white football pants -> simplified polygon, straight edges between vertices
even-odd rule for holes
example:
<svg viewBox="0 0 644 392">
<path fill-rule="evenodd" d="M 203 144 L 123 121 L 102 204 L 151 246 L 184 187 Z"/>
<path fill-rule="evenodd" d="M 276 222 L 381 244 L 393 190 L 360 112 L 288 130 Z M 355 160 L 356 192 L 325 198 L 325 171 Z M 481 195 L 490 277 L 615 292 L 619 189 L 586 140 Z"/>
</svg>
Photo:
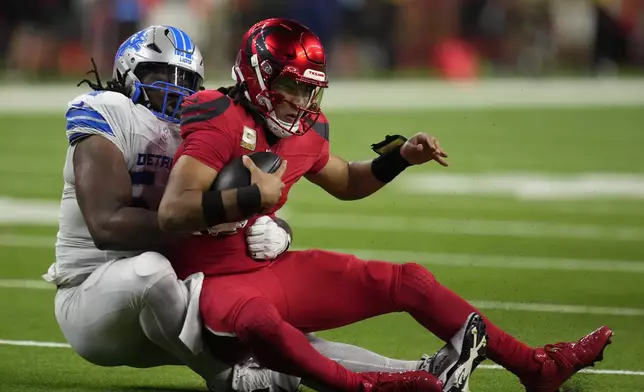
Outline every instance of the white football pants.
<svg viewBox="0 0 644 392">
<path fill-rule="evenodd" d="M 203 377 L 211 387 L 223 390 L 230 389 L 231 367 L 215 359 L 208 350 L 204 350 L 198 355 L 193 354 L 179 338 L 187 312 L 189 293 L 186 284 L 178 279 L 168 260 L 157 252 L 147 252 L 135 257 L 111 261 L 99 267 L 80 285 L 64 285 L 58 289 L 55 300 L 55 315 L 63 334 L 74 350 L 82 357 L 88 361 L 101 366 L 117 366 L 121 365 L 143 368 L 165 365 L 186 365 Z"/>
</svg>

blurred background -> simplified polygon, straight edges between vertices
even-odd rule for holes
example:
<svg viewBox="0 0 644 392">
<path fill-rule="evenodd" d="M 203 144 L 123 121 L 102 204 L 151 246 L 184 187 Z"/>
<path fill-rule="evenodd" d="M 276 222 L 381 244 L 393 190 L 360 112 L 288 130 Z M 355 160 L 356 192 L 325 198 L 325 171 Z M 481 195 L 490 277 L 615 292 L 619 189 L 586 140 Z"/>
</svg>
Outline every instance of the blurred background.
<svg viewBox="0 0 644 392">
<path fill-rule="evenodd" d="M 101 70 L 108 71 L 118 44 L 137 30 L 148 25 L 160 23 L 172 24 L 184 29 L 195 38 L 205 54 L 209 76 L 227 74 L 242 32 L 255 22 L 266 17 L 279 16 L 296 18 L 317 32 L 330 52 L 330 73 L 335 76 L 358 77 L 408 75 L 448 78 L 471 78 L 494 75 L 527 75 L 644 73 L 644 0 L 638 0 L 22 0 L 5 2 L 0 12 L 0 69 L 5 79 L 67 77 L 82 74 L 88 66 L 90 55 L 96 59 Z"/>
</svg>

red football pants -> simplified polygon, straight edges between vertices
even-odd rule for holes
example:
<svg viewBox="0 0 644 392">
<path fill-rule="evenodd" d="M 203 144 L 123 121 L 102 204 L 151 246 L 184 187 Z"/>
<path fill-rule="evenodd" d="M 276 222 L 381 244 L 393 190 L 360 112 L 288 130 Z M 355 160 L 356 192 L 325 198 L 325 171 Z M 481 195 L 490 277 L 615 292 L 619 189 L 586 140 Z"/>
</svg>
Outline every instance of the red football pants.
<svg viewBox="0 0 644 392">
<path fill-rule="evenodd" d="M 201 296 L 201 311 L 206 324 L 215 333 L 237 333 L 237 318 L 244 307 L 251 299 L 259 299 L 275 308 L 283 320 L 304 332 L 312 332 L 344 326 L 370 317 L 394 311 L 391 288 L 402 266 L 383 262 L 366 262 L 350 255 L 314 250 L 309 251 L 287 252 L 276 261 L 259 270 L 242 274 L 206 277 Z"/>
<path fill-rule="evenodd" d="M 217 335 L 235 335 L 263 365 L 274 370 L 317 381 L 342 391 L 359 391 L 362 379 L 318 353 L 308 342 L 302 332 L 311 332 L 340 327 L 381 314 L 404 311 L 408 312 L 422 325 L 443 340 L 447 340 L 458 331 L 470 313 L 477 311 L 471 305 L 437 282 L 430 272 L 418 264 L 396 264 L 378 261 L 365 261 L 349 255 L 317 250 L 288 252 L 262 269 L 242 274 L 206 277 L 203 285 L 200 304 L 202 317 L 208 329 Z M 488 326 L 490 358 L 516 373 L 523 370 L 532 353 L 530 349 L 503 332 L 486 320 Z"/>
</svg>

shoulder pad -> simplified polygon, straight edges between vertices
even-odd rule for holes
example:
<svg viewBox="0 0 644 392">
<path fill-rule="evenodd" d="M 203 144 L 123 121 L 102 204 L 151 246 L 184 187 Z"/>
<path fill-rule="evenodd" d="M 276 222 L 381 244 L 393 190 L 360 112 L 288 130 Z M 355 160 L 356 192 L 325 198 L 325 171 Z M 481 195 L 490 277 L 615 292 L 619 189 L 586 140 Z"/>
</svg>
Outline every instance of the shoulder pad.
<svg viewBox="0 0 644 392">
<path fill-rule="evenodd" d="M 203 122 L 207 122 L 223 115 L 227 110 L 233 106 L 232 99 L 216 90 L 205 90 L 196 93 L 186 99 L 182 105 L 181 116 L 181 125 L 182 131 L 188 132 L 197 125 Z"/>
<path fill-rule="evenodd" d="M 323 113 L 321 113 L 313 124 L 313 120 L 309 119 L 306 122 L 312 129 L 314 131 L 323 138 L 329 142 L 329 123 L 327 119 Z"/>
<path fill-rule="evenodd" d="M 119 107 L 128 108 L 133 105 L 133 103 L 130 98 L 120 93 L 109 91 L 95 91 L 80 95 L 68 103 L 68 108 L 76 108 L 82 105 L 87 105 L 96 108 L 100 106 L 115 108 Z"/>
<path fill-rule="evenodd" d="M 102 135 L 112 140 L 116 138 L 113 126 L 108 119 L 116 118 L 120 118 L 119 113 L 130 113 L 132 101 L 127 97 L 119 93 L 107 91 L 101 91 L 81 95 L 69 102 L 67 111 L 65 115 L 67 123 L 66 126 L 66 131 L 69 144 L 72 145 L 90 135 Z"/>
</svg>

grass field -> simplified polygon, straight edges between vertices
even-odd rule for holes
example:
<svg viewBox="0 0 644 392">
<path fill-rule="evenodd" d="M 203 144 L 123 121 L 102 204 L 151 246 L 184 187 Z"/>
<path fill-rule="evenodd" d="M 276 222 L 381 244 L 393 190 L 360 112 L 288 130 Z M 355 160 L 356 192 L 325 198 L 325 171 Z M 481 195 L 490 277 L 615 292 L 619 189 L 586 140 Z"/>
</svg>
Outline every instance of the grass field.
<svg viewBox="0 0 644 392">
<path fill-rule="evenodd" d="M 337 202 L 308 183 L 299 184 L 292 192 L 285 215 L 295 228 L 295 246 L 343 249 L 371 258 L 421 262 L 434 272 L 438 279 L 481 307 L 491 319 L 528 343 L 533 345 L 576 339 L 605 323 L 614 329 L 616 334 L 603 362 L 592 373 L 576 376 L 568 385 L 570 391 L 644 391 L 644 165 L 642 156 L 644 108 L 416 111 L 387 114 L 356 112 L 330 113 L 332 151 L 349 159 L 370 158 L 369 145 L 387 134 L 425 130 L 438 136 L 449 155 L 450 168 L 434 165 L 411 169 L 384 191 L 365 201 Z M 17 345 L 17 341 L 64 342 L 53 317 L 53 291 L 34 283 L 53 260 L 53 245 L 56 229 L 50 209 L 61 193 L 61 171 L 66 144 L 62 116 L 2 116 L 0 134 L 0 290 L 0 391 L 113 391 L 204 390 L 199 379 L 183 368 L 164 368 L 147 370 L 98 368 L 82 360 L 69 349 Z M 321 334 L 325 337 L 360 345 L 390 356 L 413 359 L 437 349 L 441 343 L 404 315 L 390 315 Z M 503 371 L 485 366 L 476 372 L 471 385 L 473 392 L 522 391 L 514 377 Z M 43 218 L 22 222 L 28 206 L 43 207 Z"/>
</svg>

